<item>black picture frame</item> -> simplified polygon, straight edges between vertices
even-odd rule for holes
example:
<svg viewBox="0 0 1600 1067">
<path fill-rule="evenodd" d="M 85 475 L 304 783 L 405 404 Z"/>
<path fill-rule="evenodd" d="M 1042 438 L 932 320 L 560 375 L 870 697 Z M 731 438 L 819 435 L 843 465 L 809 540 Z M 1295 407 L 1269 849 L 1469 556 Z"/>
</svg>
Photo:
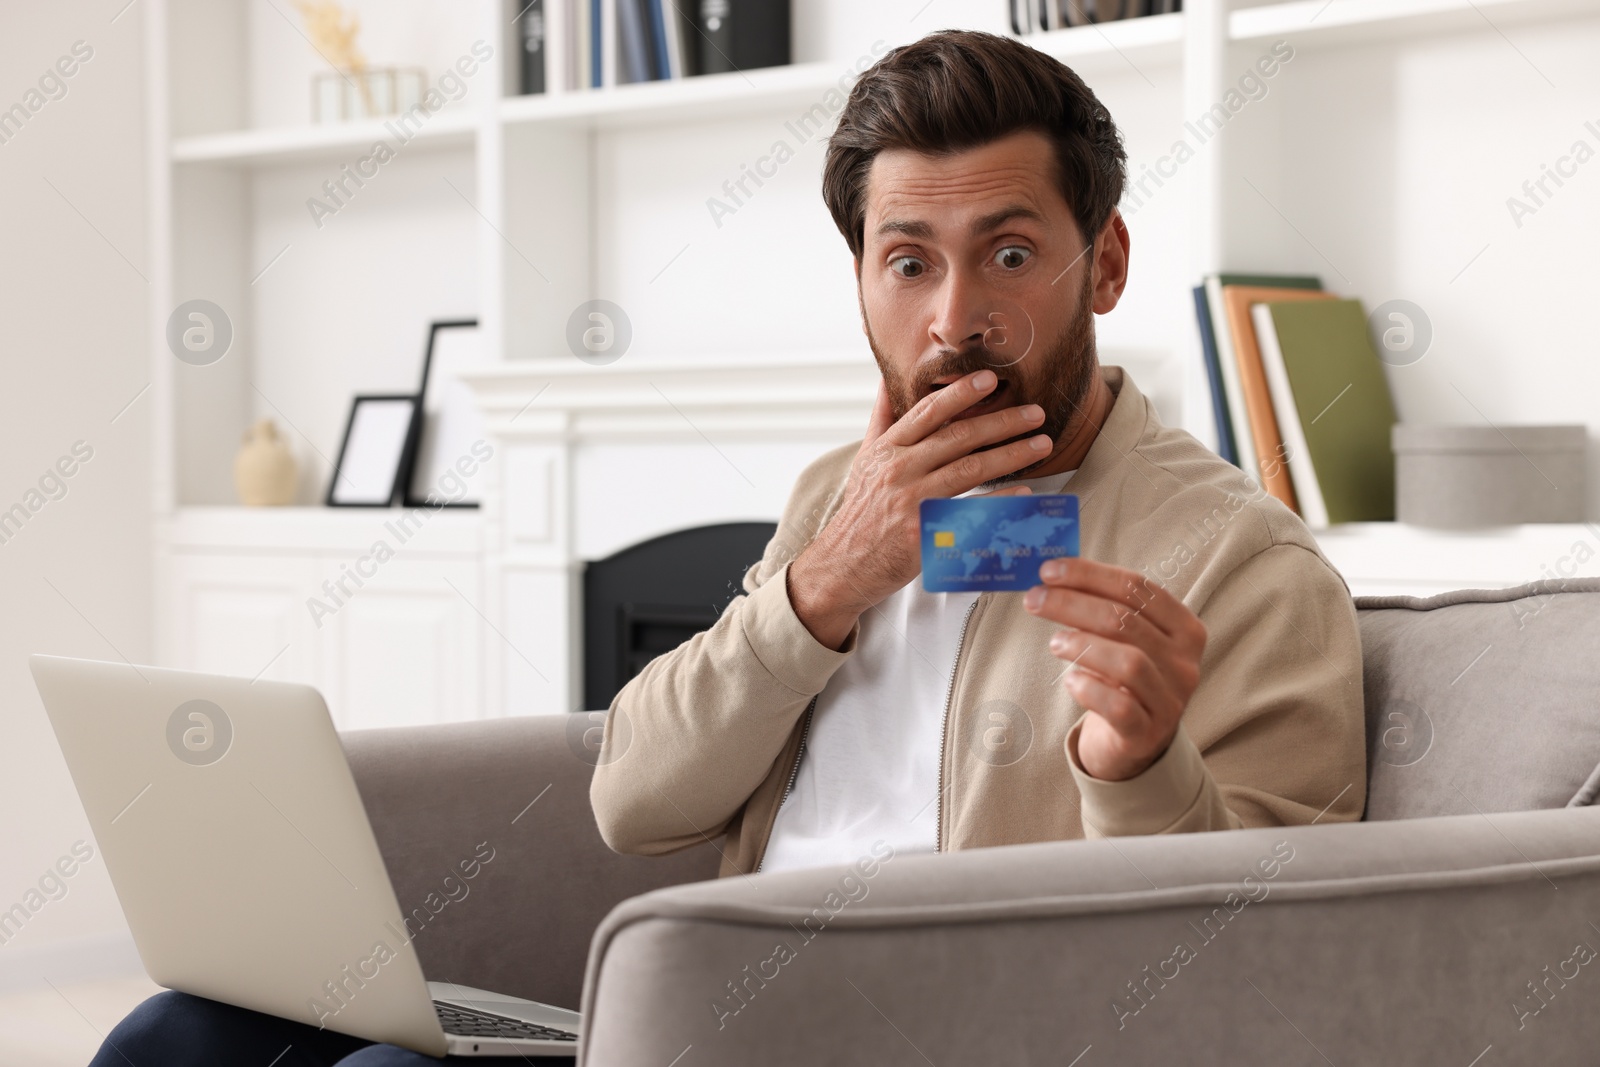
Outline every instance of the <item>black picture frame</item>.
<svg viewBox="0 0 1600 1067">
<path fill-rule="evenodd" d="M 390 507 L 410 469 L 415 445 L 417 414 L 420 409 L 420 398 L 413 394 L 363 394 L 353 397 L 338 455 L 325 499 L 327 507 Z M 380 501 L 376 490 L 364 497 L 357 491 L 356 499 L 349 496 L 352 485 L 347 466 L 359 456 L 365 462 L 371 462 L 364 454 L 370 448 L 379 448 L 379 459 L 387 462 L 383 440 L 369 444 L 355 436 L 360 432 L 372 433 L 376 428 L 360 431 L 360 414 L 368 405 L 379 406 L 406 405 L 405 427 L 391 447 L 395 449 L 392 477 L 382 476 L 388 483 L 388 493 Z"/>
<path fill-rule="evenodd" d="M 442 381 L 438 372 L 440 333 L 449 330 L 467 329 L 476 330 L 480 321 L 473 318 L 434 321 L 430 323 L 428 340 L 424 356 L 421 379 L 416 397 L 417 407 L 408 448 L 407 465 L 402 485 L 402 501 L 405 507 L 473 509 L 480 507 L 479 501 L 433 501 L 428 496 L 430 488 L 426 481 L 430 468 L 431 457 L 425 454 L 429 445 L 428 422 L 431 397 L 436 397 Z M 436 391 L 430 395 L 430 384 Z"/>
</svg>

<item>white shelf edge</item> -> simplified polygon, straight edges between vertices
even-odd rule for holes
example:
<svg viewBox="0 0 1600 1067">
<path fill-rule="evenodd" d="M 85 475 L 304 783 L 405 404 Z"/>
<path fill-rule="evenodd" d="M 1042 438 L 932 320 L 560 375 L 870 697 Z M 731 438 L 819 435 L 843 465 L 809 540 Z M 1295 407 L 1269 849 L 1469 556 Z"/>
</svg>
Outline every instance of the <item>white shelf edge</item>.
<svg viewBox="0 0 1600 1067">
<path fill-rule="evenodd" d="M 1229 18 L 1229 39 L 1236 43 L 1295 35 L 1308 43 L 1340 43 L 1410 33 L 1480 28 L 1493 33 L 1498 27 L 1497 17 L 1513 23 L 1583 14 L 1600 14 L 1593 0 L 1292 0 L 1282 3 L 1233 11 Z"/>
<path fill-rule="evenodd" d="M 1097 57 L 1126 58 L 1127 53 L 1154 54 L 1175 60 L 1180 58 L 1184 29 L 1184 15 L 1180 12 L 1127 19 L 1101 25 L 1084 26 L 1025 35 L 1020 39 L 1041 51 L 1065 62 L 1072 59 Z"/>
<path fill-rule="evenodd" d="M 1525 540 L 1542 541 L 1549 537 L 1581 536 L 1600 541 L 1600 523 L 1531 523 L 1464 529 L 1427 527 L 1397 522 L 1356 522 L 1336 525 L 1311 531 L 1317 539 L 1327 538 L 1353 542 L 1380 544 L 1437 542 L 1466 543 L 1475 541 L 1494 542 Z"/>
<path fill-rule="evenodd" d="M 398 136 L 387 124 L 390 119 L 336 124 L 242 130 L 180 138 L 173 140 L 169 152 L 173 164 L 200 163 L 268 164 L 334 156 L 342 152 L 365 150 L 380 139 L 397 148 Z M 473 142 L 478 118 L 470 111 L 452 111 L 434 116 L 404 143 L 418 143 L 439 147 Z"/>
<path fill-rule="evenodd" d="M 640 83 L 601 89 L 572 90 L 554 93 L 507 96 L 500 102 L 499 117 L 504 125 L 645 121 L 678 111 L 691 111 L 711 119 L 732 111 L 780 105 L 790 100 L 823 93 L 847 73 L 843 63 L 816 62 L 729 73 L 704 75 L 676 80 Z"/>
<path fill-rule="evenodd" d="M 406 508 L 346 508 L 311 505 L 260 507 L 233 505 L 180 504 L 160 526 L 158 533 L 161 543 L 175 551 L 264 550 L 306 553 L 336 552 L 367 547 L 383 532 L 384 525 L 410 513 Z M 428 512 L 413 547 L 424 553 L 467 554 L 478 552 L 485 527 L 482 509 L 444 509 Z"/>
<path fill-rule="evenodd" d="M 812 371 L 821 369 L 876 370 L 870 352 L 822 351 L 818 352 L 764 353 L 717 356 L 673 357 L 625 356 L 613 363 L 602 365 L 588 364 L 568 354 L 503 360 L 460 372 L 462 379 L 473 382 L 488 382 L 534 378 L 597 380 L 721 372 L 744 376 L 769 377 L 791 371 Z"/>
</svg>

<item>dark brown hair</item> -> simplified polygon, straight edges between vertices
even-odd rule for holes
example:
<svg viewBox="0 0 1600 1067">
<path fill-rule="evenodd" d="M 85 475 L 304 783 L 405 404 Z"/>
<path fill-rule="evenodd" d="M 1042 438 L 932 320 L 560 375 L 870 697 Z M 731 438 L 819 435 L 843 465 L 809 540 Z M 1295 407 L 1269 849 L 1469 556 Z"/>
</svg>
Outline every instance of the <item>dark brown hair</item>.
<svg viewBox="0 0 1600 1067">
<path fill-rule="evenodd" d="M 884 149 L 906 148 L 935 156 L 964 151 L 1023 130 L 1036 129 L 1052 140 L 1058 165 L 1060 187 L 1086 242 L 1092 242 L 1122 196 L 1127 158 L 1119 134 L 1106 109 L 1076 73 L 1057 60 L 1015 39 L 977 31 L 943 30 L 888 52 L 856 82 L 829 141 L 823 176 L 823 198 L 857 260 L 863 255 L 866 183 L 873 159 Z"/>
</svg>

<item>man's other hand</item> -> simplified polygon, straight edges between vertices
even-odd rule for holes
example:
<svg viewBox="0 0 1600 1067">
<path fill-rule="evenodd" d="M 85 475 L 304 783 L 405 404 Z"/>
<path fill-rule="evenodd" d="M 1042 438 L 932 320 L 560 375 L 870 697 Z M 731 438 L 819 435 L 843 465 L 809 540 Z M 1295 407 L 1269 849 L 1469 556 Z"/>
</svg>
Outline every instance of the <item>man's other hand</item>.
<svg viewBox="0 0 1600 1067">
<path fill-rule="evenodd" d="M 1164 753 L 1175 736 L 1182 714 L 1198 684 L 1207 629 L 1197 616 L 1167 591 L 1135 571 L 1079 557 L 1049 561 L 1040 567 L 1041 583 L 1025 595 L 1026 610 L 1066 627 L 1051 636 L 1050 653 L 1070 664 L 1063 680 L 1068 692 L 1088 711 L 1078 737 L 1076 756 L 1081 768 L 1094 778 L 1111 781 L 1127 780 L 1143 772 Z"/>
</svg>

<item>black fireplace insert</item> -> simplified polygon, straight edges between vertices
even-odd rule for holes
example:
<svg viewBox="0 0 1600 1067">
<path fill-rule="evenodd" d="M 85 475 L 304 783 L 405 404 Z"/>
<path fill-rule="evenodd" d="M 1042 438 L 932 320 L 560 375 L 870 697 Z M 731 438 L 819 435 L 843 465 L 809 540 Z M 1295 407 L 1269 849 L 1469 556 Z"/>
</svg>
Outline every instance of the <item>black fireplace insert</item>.
<svg viewBox="0 0 1600 1067">
<path fill-rule="evenodd" d="M 617 692 L 653 658 L 671 650 L 713 624 L 734 597 L 743 593 L 741 579 L 749 566 L 759 560 L 776 529 L 775 523 L 750 522 L 709 525 L 662 535 L 586 565 L 583 582 L 584 692 L 586 709 L 607 709 Z"/>
</svg>

